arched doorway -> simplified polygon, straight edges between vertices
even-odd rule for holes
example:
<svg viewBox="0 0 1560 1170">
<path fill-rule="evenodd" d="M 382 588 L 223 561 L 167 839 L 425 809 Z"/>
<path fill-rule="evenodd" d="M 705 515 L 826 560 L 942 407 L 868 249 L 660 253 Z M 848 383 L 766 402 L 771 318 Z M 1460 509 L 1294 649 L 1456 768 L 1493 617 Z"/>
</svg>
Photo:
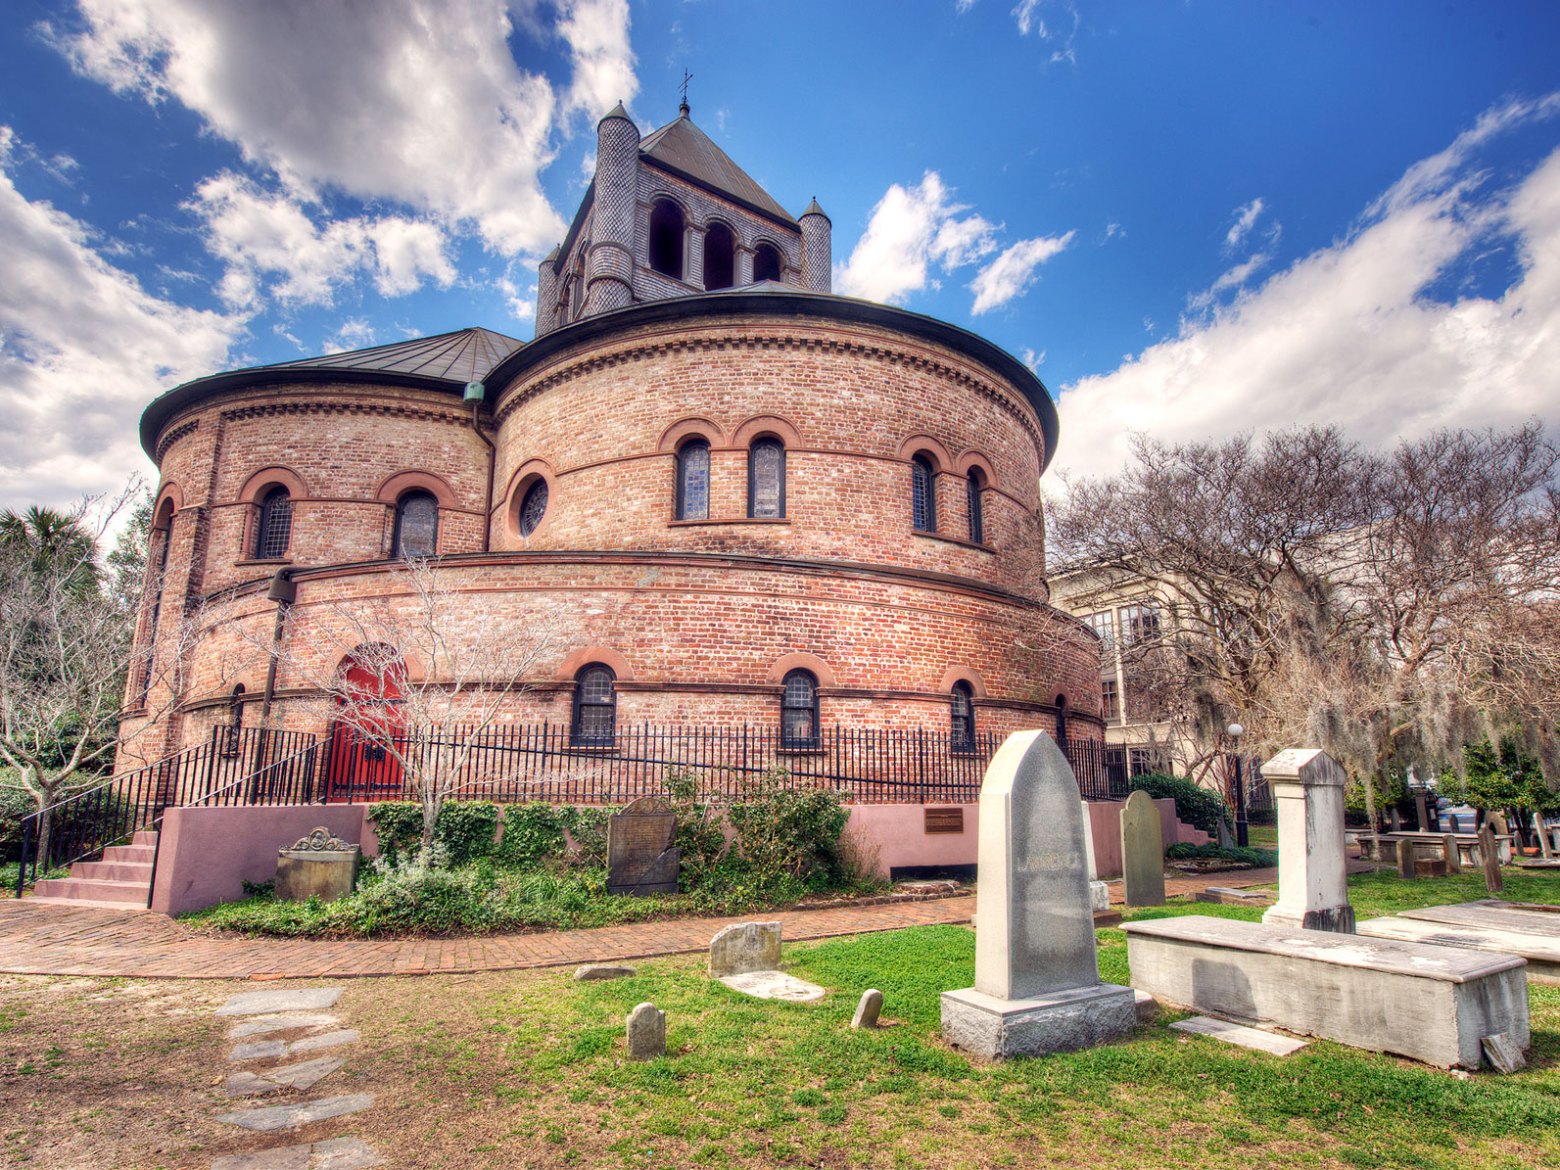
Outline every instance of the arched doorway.
<svg viewBox="0 0 1560 1170">
<path fill-rule="evenodd" d="M 394 647 L 376 644 L 357 647 L 338 667 L 329 740 L 327 799 L 336 801 L 395 799 L 405 796 L 403 770 L 398 751 L 404 751 L 404 719 L 401 708 L 405 677 L 405 664 Z"/>
</svg>

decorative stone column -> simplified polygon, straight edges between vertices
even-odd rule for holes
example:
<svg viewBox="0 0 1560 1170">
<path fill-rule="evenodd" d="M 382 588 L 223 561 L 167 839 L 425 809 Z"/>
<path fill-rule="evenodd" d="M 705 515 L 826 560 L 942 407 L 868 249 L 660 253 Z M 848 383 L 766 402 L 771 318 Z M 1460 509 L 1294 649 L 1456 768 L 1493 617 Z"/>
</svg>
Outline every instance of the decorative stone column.
<svg viewBox="0 0 1560 1170">
<path fill-rule="evenodd" d="M 1344 771 L 1336 761 L 1319 749 L 1287 749 L 1261 765 L 1261 773 L 1274 790 L 1279 844 L 1279 900 L 1262 917 L 1266 924 L 1353 934 L 1356 918 L 1347 894 L 1344 825 Z"/>
</svg>

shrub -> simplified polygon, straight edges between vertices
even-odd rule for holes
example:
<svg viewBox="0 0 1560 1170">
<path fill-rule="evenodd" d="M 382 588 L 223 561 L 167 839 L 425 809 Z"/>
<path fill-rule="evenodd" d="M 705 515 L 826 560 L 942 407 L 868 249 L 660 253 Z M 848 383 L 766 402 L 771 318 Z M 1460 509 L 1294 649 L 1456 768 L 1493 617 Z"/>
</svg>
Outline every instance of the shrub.
<svg viewBox="0 0 1560 1170">
<path fill-rule="evenodd" d="M 443 844 L 448 853 L 450 864 L 459 866 L 467 862 L 493 857 L 499 817 L 497 805 L 487 802 L 447 801 L 442 807 L 435 827 L 434 840 Z"/>
<path fill-rule="evenodd" d="M 1233 827 L 1233 819 L 1228 807 L 1220 795 L 1198 785 L 1189 779 L 1158 773 L 1149 773 L 1132 779 L 1132 789 L 1146 791 L 1153 798 L 1172 798 L 1175 803 L 1177 818 L 1189 825 L 1216 837 L 1220 820 L 1229 827 Z"/>
<path fill-rule="evenodd" d="M 505 806 L 502 837 L 495 854 L 497 861 L 510 866 L 533 867 L 548 859 L 563 859 L 567 849 L 566 826 L 567 819 L 562 807 L 539 802 Z"/>
<path fill-rule="evenodd" d="M 561 806 L 559 810 L 573 847 L 568 859 L 575 864 L 587 867 L 603 867 L 606 863 L 608 817 L 619 808 L 590 806 L 585 807 Z"/>
<path fill-rule="evenodd" d="M 1187 843 L 1176 843 L 1167 849 L 1166 856 L 1171 859 L 1207 859 L 1228 860 L 1256 867 L 1271 867 L 1278 865 L 1278 855 L 1276 851 L 1250 847 L 1222 847 L 1215 844 L 1194 845 Z"/>
<path fill-rule="evenodd" d="M 759 890 L 773 890 L 786 878 L 799 882 L 820 879 L 837 879 L 840 875 L 839 839 L 849 816 L 834 789 L 795 786 L 778 770 L 745 785 L 740 797 L 726 811 L 734 835 L 730 854 L 746 864 Z"/>
<path fill-rule="evenodd" d="M 378 840 L 380 854 L 387 863 L 394 864 L 402 857 L 414 855 L 421 842 L 422 812 L 420 804 L 403 801 L 385 801 L 372 804 L 367 813 L 368 819 L 373 826 Z"/>
<path fill-rule="evenodd" d="M 695 889 L 709 881 L 727 848 L 727 841 L 721 826 L 721 814 L 709 805 L 700 801 L 698 777 L 694 772 L 675 771 L 668 774 L 664 784 L 677 819 L 675 844 L 679 851 L 679 883 L 683 890 Z"/>
</svg>

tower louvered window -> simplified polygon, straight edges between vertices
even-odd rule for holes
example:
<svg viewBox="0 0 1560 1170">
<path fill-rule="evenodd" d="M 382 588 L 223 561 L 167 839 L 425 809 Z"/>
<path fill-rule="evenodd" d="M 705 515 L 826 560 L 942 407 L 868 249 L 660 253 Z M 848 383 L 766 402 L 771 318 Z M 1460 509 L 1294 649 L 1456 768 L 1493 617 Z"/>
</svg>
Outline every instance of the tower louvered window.
<svg viewBox="0 0 1560 1170">
<path fill-rule="evenodd" d="M 292 511 L 292 504 L 287 487 L 277 486 L 267 491 L 261 501 L 256 533 L 254 556 L 258 559 L 278 559 L 285 556 L 289 548 Z"/>
<path fill-rule="evenodd" d="M 755 248 L 753 267 L 753 282 L 768 281 L 780 282 L 781 278 L 781 257 L 779 251 L 772 245 L 765 243 Z"/>
</svg>

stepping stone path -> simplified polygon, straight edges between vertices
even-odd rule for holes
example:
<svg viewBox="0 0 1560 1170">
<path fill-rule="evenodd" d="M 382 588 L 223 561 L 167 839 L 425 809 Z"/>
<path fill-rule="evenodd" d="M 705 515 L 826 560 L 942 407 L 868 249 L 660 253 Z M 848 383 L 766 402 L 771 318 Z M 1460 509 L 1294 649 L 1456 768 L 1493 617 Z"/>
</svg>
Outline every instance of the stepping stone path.
<svg viewBox="0 0 1560 1170">
<path fill-rule="evenodd" d="M 225 1017 L 243 1017 L 229 1029 L 229 1040 L 247 1040 L 229 1051 L 228 1061 L 235 1064 L 273 1061 L 320 1052 L 326 1053 L 289 1063 L 239 1069 L 224 1081 L 223 1088 L 232 1097 L 253 1097 L 276 1093 L 307 1091 L 342 1067 L 346 1059 L 329 1051 L 360 1040 L 358 1031 L 339 1027 L 341 1020 L 327 1011 L 335 1005 L 341 994 L 340 987 L 265 991 L 233 995 L 215 1014 Z M 384 1160 L 372 1147 L 353 1136 L 224 1156 L 214 1161 L 210 1170 L 363 1170 L 384 1165 Z M 217 1115 L 219 1121 L 256 1132 L 278 1132 L 366 1110 L 374 1104 L 373 1094 L 357 1093 L 312 1098 L 289 1103 L 235 1110 Z M 311 1034 L 292 1039 L 268 1038 L 272 1033 L 311 1030 Z"/>
</svg>

